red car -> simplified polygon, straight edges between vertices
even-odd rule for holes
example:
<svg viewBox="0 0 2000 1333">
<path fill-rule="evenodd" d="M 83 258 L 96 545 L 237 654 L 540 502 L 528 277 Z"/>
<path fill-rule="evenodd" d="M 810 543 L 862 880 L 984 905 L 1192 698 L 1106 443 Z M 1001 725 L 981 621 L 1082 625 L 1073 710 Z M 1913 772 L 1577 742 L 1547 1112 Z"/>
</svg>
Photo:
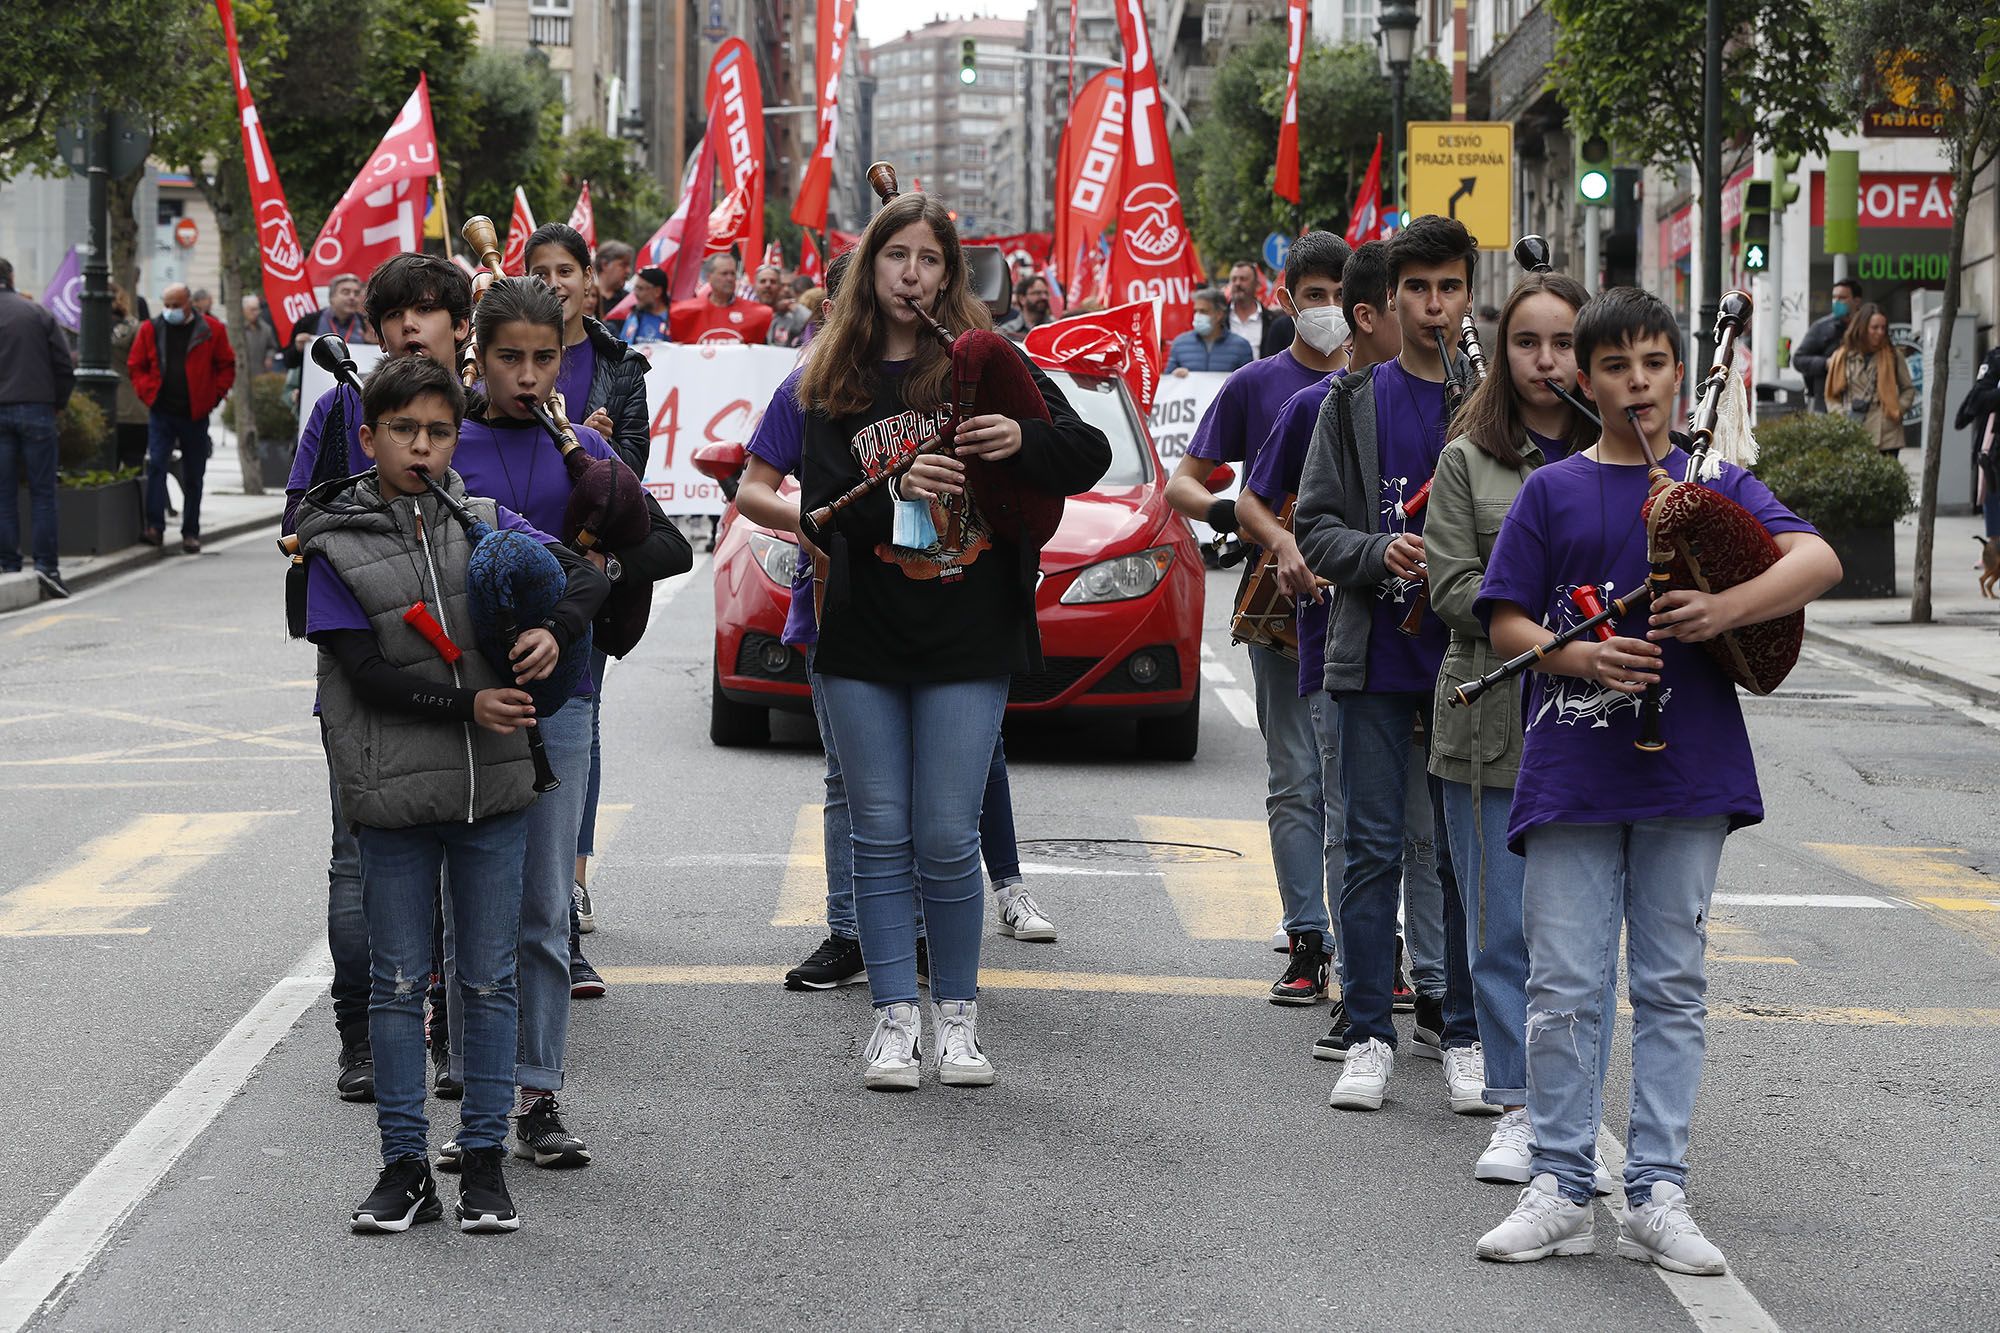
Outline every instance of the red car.
<svg viewBox="0 0 2000 1333">
<path fill-rule="evenodd" d="M 1013 677 L 1008 713 L 1135 718 L 1140 752 L 1150 757 L 1192 760 L 1198 747 L 1200 707 L 1199 653 L 1205 589 L 1204 563 L 1192 531 L 1165 499 L 1166 477 L 1141 417 L 1121 380 L 1052 370 L 1048 372 L 1080 416 L 1106 433 L 1111 445 L 1112 465 L 1093 491 L 1069 498 L 1060 530 L 1041 552 L 1037 608 L 1045 669 Z M 715 640 L 710 733 L 718 746 L 761 744 L 769 737 L 769 710 L 810 711 L 805 653 L 781 642 L 797 548 L 791 534 L 765 528 L 740 515 L 732 503 L 725 513 L 714 562 Z M 710 446 L 707 466 L 731 475 L 741 464 L 741 446 Z"/>
</svg>

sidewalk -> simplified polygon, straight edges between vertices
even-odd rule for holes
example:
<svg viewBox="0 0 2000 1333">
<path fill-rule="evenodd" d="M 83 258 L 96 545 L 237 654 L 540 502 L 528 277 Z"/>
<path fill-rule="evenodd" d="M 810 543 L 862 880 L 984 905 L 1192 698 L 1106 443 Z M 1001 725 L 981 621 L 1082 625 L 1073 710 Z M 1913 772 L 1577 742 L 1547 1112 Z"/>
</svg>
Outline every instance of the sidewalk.
<svg viewBox="0 0 2000 1333">
<path fill-rule="evenodd" d="M 245 495 L 234 434 L 217 424 L 213 431 L 214 448 L 205 476 L 202 510 L 202 539 L 205 545 L 268 526 L 274 535 L 284 506 L 283 488 L 269 489 L 261 496 Z M 169 518 L 163 547 L 136 545 L 100 555 L 64 557 L 60 567 L 65 584 L 74 592 L 159 559 L 186 560 L 179 548 L 178 519 Z M 0 576 L 0 614 L 38 605 L 41 589 L 32 571 Z M 169 489 L 177 508 L 180 500 L 177 486 Z"/>
</svg>

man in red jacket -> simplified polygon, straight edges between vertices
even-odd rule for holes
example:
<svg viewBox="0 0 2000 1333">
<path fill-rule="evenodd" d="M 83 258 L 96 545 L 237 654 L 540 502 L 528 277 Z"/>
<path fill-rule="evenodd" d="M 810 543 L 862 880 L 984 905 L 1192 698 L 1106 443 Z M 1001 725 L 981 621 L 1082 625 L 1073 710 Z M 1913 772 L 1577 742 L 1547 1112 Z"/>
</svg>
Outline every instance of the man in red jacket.
<svg viewBox="0 0 2000 1333">
<path fill-rule="evenodd" d="M 193 310 L 187 285 L 176 283 L 165 289 L 161 314 L 141 325 L 133 341 L 128 364 L 134 391 L 149 409 L 144 541 L 155 546 L 162 543 L 167 499 L 166 477 L 168 462 L 177 445 L 182 457 L 182 550 L 188 554 L 199 554 L 201 488 L 211 450 L 208 417 L 234 384 L 235 358 L 222 322 Z"/>
<path fill-rule="evenodd" d="M 703 265 L 703 275 L 710 285 L 710 293 L 671 304 L 669 322 L 671 340 L 676 343 L 737 343 L 765 345 L 773 315 L 771 307 L 754 300 L 740 299 L 737 292 L 739 269 L 733 252 L 723 252 L 708 256 Z"/>
</svg>

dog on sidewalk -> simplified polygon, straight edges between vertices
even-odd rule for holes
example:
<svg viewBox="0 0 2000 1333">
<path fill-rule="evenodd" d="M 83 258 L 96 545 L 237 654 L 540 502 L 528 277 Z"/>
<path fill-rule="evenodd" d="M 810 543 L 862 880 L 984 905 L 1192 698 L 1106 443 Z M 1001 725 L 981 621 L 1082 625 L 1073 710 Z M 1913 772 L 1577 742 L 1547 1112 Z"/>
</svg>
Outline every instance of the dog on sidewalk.
<svg viewBox="0 0 2000 1333">
<path fill-rule="evenodd" d="M 1982 553 L 1980 563 L 1975 567 L 1979 572 L 1979 586 L 1982 596 L 1988 598 L 1996 597 L 1995 585 L 2000 582 L 2000 539 L 1991 538 L 1975 535 L 1973 539 L 1981 545 Z"/>
</svg>

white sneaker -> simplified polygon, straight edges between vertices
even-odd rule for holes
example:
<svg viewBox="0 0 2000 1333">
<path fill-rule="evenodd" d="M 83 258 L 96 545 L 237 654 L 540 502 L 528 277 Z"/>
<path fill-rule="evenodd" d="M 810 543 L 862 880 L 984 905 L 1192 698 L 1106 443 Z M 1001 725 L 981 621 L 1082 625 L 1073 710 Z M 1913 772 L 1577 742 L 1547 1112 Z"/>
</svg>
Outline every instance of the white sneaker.
<svg viewBox="0 0 2000 1333">
<path fill-rule="evenodd" d="M 596 928 L 593 899 L 586 885 L 576 881 L 573 885 L 573 900 L 576 910 L 578 930 L 580 934 L 593 933 Z"/>
<path fill-rule="evenodd" d="M 918 1087 L 920 1071 L 921 1019 L 918 1007 L 910 1003 L 894 1003 L 878 1009 L 878 1022 L 862 1053 L 868 1063 L 864 1076 L 864 1085 L 871 1090 L 913 1090 Z"/>
<path fill-rule="evenodd" d="M 1598 1197 L 1609 1197 L 1621 1191 L 1620 1181 L 1610 1171 L 1599 1154 L 1594 1156 L 1595 1174 L 1593 1184 L 1594 1194 Z"/>
<path fill-rule="evenodd" d="M 1336 1108 L 1373 1111 L 1380 1108 L 1385 1098 L 1387 1083 L 1393 1070 L 1394 1054 L 1389 1046 L 1378 1039 L 1369 1039 L 1352 1046 L 1348 1051 L 1343 1072 L 1330 1093 L 1329 1104 Z"/>
<path fill-rule="evenodd" d="M 1535 1176 L 1506 1220 L 1482 1236 L 1475 1247 L 1478 1258 L 1502 1262 L 1529 1262 L 1552 1256 L 1589 1254 L 1595 1247 L 1590 1206 L 1569 1202 L 1558 1191 L 1553 1173 Z"/>
<path fill-rule="evenodd" d="M 1025 941 L 1044 942 L 1057 940 L 1056 928 L 1024 886 L 1014 885 L 997 891 L 998 910 L 998 930 L 1000 934 Z"/>
<path fill-rule="evenodd" d="M 1487 1102 L 1484 1097 L 1483 1047 L 1476 1042 L 1468 1046 L 1445 1049 L 1442 1056 L 1443 1069 L 1446 1081 L 1448 1105 L 1454 1113 L 1462 1115 L 1497 1115 L 1501 1108 Z"/>
<path fill-rule="evenodd" d="M 1672 1272 L 1691 1275 L 1720 1275 L 1726 1273 L 1726 1259 L 1721 1250 L 1707 1240 L 1691 1217 L 1683 1189 L 1668 1182 L 1656 1181 L 1651 1188 L 1651 1201 L 1635 1208 L 1628 1206 L 1621 1217 L 1618 1254 L 1629 1259 L 1655 1264 Z"/>
<path fill-rule="evenodd" d="M 1289 954 L 1291 947 L 1291 935 L 1282 925 L 1273 932 L 1270 942 L 1270 946 L 1275 953 Z"/>
<path fill-rule="evenodd" d="M 1498 1183 L 1525 1184 L 1531 1179 L 1532 1129 L 1527 1110 L 1522 1108 L 1505 1112 L 1497 1123 L 1485 1150 L 1477 1160 L 1474 1173 L 1476 1179 Z"/>
<path fill-rule="evenodd" d="M 947 1086 L 986 1086 L 994 1083 L 996 1076 L 992 1064 L 979 1047 L 976 1031 L 977 1005 L 976 1001 L 948 1001 L 934 1004 L 933 1013 L 938 1074 L 941 1083 Z"/>
</svg>

